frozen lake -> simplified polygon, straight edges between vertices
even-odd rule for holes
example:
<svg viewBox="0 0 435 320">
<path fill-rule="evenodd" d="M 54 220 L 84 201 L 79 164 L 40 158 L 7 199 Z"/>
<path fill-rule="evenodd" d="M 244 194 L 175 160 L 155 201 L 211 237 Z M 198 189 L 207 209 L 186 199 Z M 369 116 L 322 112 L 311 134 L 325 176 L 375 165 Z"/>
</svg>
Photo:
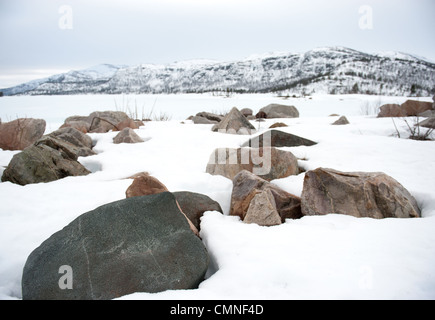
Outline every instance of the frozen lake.
<svg viewBox="0 0 435 320">
<path fill-rule="evenodd" d="M 387 103 L 402 103 L 409 98 L 403 97 L 374 96 L 360 95 L 317 95 L 310 97 L 286 99 L 273 94 L 255 94 L 233 95 L 231 97 L 217 96 L 210 94 L 151 95 L 82 95 L 60 96 L 16 96 L 0 98 L 0 118 L 5 122 L 24 117 L 41 118 L 47 120 L 47 131 L 56 130 L 64 121 L 68 117 L 74 115 L 86 116 L 95 111 L 123 111 L 130 115 L 136 115 L 140 118 L 151 118 L 163 115 L 169 116 L 173 120 L 183 120 L 190 116 L 202 111 L 221 113 L 228 111 L 235 106 L 239 108 L 250 108 L 256 113 L 261 108 L 271 103 L 278 103 L 296 106 L 300 113 L 300 117 L 321 117 L 335 113 L 348 116 L 365 115 L 367 109 L 371 115 L 375 107 Z M 431 101 L 431 98 L 420 98 L 420 100 Z"/>
</svg>

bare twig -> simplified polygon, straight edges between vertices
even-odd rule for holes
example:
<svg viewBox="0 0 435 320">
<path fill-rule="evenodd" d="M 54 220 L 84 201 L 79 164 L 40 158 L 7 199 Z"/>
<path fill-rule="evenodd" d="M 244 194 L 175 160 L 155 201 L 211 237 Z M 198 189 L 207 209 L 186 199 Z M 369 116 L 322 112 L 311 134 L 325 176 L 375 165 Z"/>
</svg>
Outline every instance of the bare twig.
<svg viewBox="0 0 435 320">
<path fill-rule="evenodd" d="M 396 125 L 393 117 L 391 118 L 392 120 L 397 133 L 398 138 L 400 138 L 400 136 L 401 138 L 400 133 Z"/>
</svg>

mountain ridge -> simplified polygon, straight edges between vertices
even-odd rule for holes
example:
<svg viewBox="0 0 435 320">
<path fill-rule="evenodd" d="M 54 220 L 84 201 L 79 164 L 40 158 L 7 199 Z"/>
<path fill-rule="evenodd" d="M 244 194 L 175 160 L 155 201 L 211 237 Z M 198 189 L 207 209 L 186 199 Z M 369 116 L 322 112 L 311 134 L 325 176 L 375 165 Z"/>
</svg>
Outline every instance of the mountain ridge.
<svg viewBox="0 0 435 320">
<path fill-rule="evenodd" d="M 14 87 L 1 90 L 4 95 L 46 95 L 75 94 L 168 93 L 192 93 L 215 92 L 260 93 L 276 92 L 284 94 L 296 93 L 301 94 L 325 93 L 332 94 L 361 93 L 366 94 L 432 96 L 435 92 L 435 63 L 407 53 L 389 51 L 377 54 L 370 54 L 343 47 L 321 47 L 302 53 L 287 53 L 283 52 L 254 55 L 242 60 L 227 62 L 201 59 L 176 62 L 168 64 L 143 64 L 132 66 L 119 66 L 104 64 L 82 70 L 72 71 L 38 80 L 34 80 Z"/>
</svg>

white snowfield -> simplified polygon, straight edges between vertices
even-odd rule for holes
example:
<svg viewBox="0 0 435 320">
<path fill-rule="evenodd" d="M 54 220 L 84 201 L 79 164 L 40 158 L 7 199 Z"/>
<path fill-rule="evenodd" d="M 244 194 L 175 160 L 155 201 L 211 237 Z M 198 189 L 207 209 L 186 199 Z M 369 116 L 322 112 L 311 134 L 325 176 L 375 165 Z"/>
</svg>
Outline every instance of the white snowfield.
<svg viewBox="0 0 435 320">
<path fill-rule="evenodd" d="M 155 294 L 136 293 L 120 299 L 431 299 L 435 299 L 435 141 L 409 141 L 405 123 L 399 119 L 394 120 L 402 138 L 394 136 L 396 132 L 392 119 L 362 114 L 374 104 L 403 103 L 406 97 L 379 97 L 359 95 L 335 96 L 318 96 L 284 100 L 273 95 L 235 95 L 229 98 L 205 95 L 171 95 L 6 97 L 0 98 L 0 115 L 3 121 L 25 116 L 47 119 L 47 133 L 57 129 L 66 117 L 73 115 L 87 115 L 94 111 L 115 110 L 115 100 L 118 110 L 137 109 L 141 112 L 165 113 L 172 116 L 172 121 L 151 121 L 136 131 L 144 140 L 152 138 L 144 143 L 114 145 L 111 140 L 117 133 L 91 134 L 97 155 L 78 160 L 94 173 L 84 177 L 70 177 L 54 182 L 20 186 L 7 182 L 0 185 L 0 299 L 21 299 L 21 275 L 28 255 L 46 239 L 80 215 L 101 205 L 125 198 L 125 192 L 132 181 L 124 178 L 145 170 L 161 181 L 172 191 L 190 191 L 205 194 L 220 203 L 225 214 L 206 212 L 201 222 L 201 237 L 209 252 L 211 263 L 206 278 L 197 289 L 167 291 Z M 211 132 L 212 125 L 196 125 L 184 119 L 201 111 L 218 112 L 228 111 L 234 106 L 253 109 L 255 113 L 268 103 L 280 103 L 297 106 L 301 118 L 291 119 L 268 119 L 263 123 L 251 122 L 262 133 L 274 122 L 285 122 L 288 127 L 278 129 L 318 142 L 316 146 L 284 148 L 298 156 L 300 166 L 308 170 L 324 167 L 345 171 L 385 172 L 401 183 L 416 199 L 422 211 L 422 218 L 408 219 L 382 219 L 358 218 L 335 214 L 305 217 L 298 220 L 288 220 L 280 226 L 266 227 L 241 222 L 238 217 L 228 216 L 233 182 L 221 176 L 208 175 L 205 170 L 210 154 L 218 147 L 238 147 L 250 137 Z M 302 191 L 304 173 L 272 181 L 285 190 L 299 196 Z M 0 174 L 16 152 L 0 151 Z M 331 125 L 338 117 L 328 117 L 333 113 L 346 116 L 351 124 L 340 126 Z M 420 98 L 428 102 L 432 98 Z"/>
</svg>

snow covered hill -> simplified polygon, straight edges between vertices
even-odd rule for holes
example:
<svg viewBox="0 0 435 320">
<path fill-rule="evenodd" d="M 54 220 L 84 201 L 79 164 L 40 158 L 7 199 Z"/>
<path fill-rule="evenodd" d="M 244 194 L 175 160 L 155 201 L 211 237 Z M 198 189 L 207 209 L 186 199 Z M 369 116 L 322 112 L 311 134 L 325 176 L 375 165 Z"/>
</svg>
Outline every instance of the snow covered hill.
<svg viewBox="0 0 435 320">
<path fill-rule="evenodd" d="M 0 90 L 6 95 L 10 95 L 29 94 L 33 95 L 38 94 L 69 94 L 89 91 L 82 91 L 109 81 L 122 66 L 116 66 L 108 64 L 102 64 L 79 71 L 70 71 L 66 73 L 56 75 L 38 80 L 34 80 L 8 89 Z"/>
<path fill-rule="evenodd" d="M 315 93 L 338 94 L 355 93 L 402 96 L 429 96 L 435 93 L 435 63 L 408 54 L 395 52 L 385 52 L 377 54 L 369 54 L 342 47 L 328 47 L 311 50 L 305 53 L 282 53 L 252 56 L 242 61 L 222 62 L 200 60 L 180 62 L 167 65 L 154 65 L 148 64 L 126 67 L 119 67 L 108 65 L 102 67 L 70 72 L 3 90 L 4 95 L 26 94 L 39 95 L 101 93 L 115 94 L 126 93 L 183 93 L 220 92 L 258 93 L 275 92 L 286 94 L 310 94 Z"/>
</svg>

